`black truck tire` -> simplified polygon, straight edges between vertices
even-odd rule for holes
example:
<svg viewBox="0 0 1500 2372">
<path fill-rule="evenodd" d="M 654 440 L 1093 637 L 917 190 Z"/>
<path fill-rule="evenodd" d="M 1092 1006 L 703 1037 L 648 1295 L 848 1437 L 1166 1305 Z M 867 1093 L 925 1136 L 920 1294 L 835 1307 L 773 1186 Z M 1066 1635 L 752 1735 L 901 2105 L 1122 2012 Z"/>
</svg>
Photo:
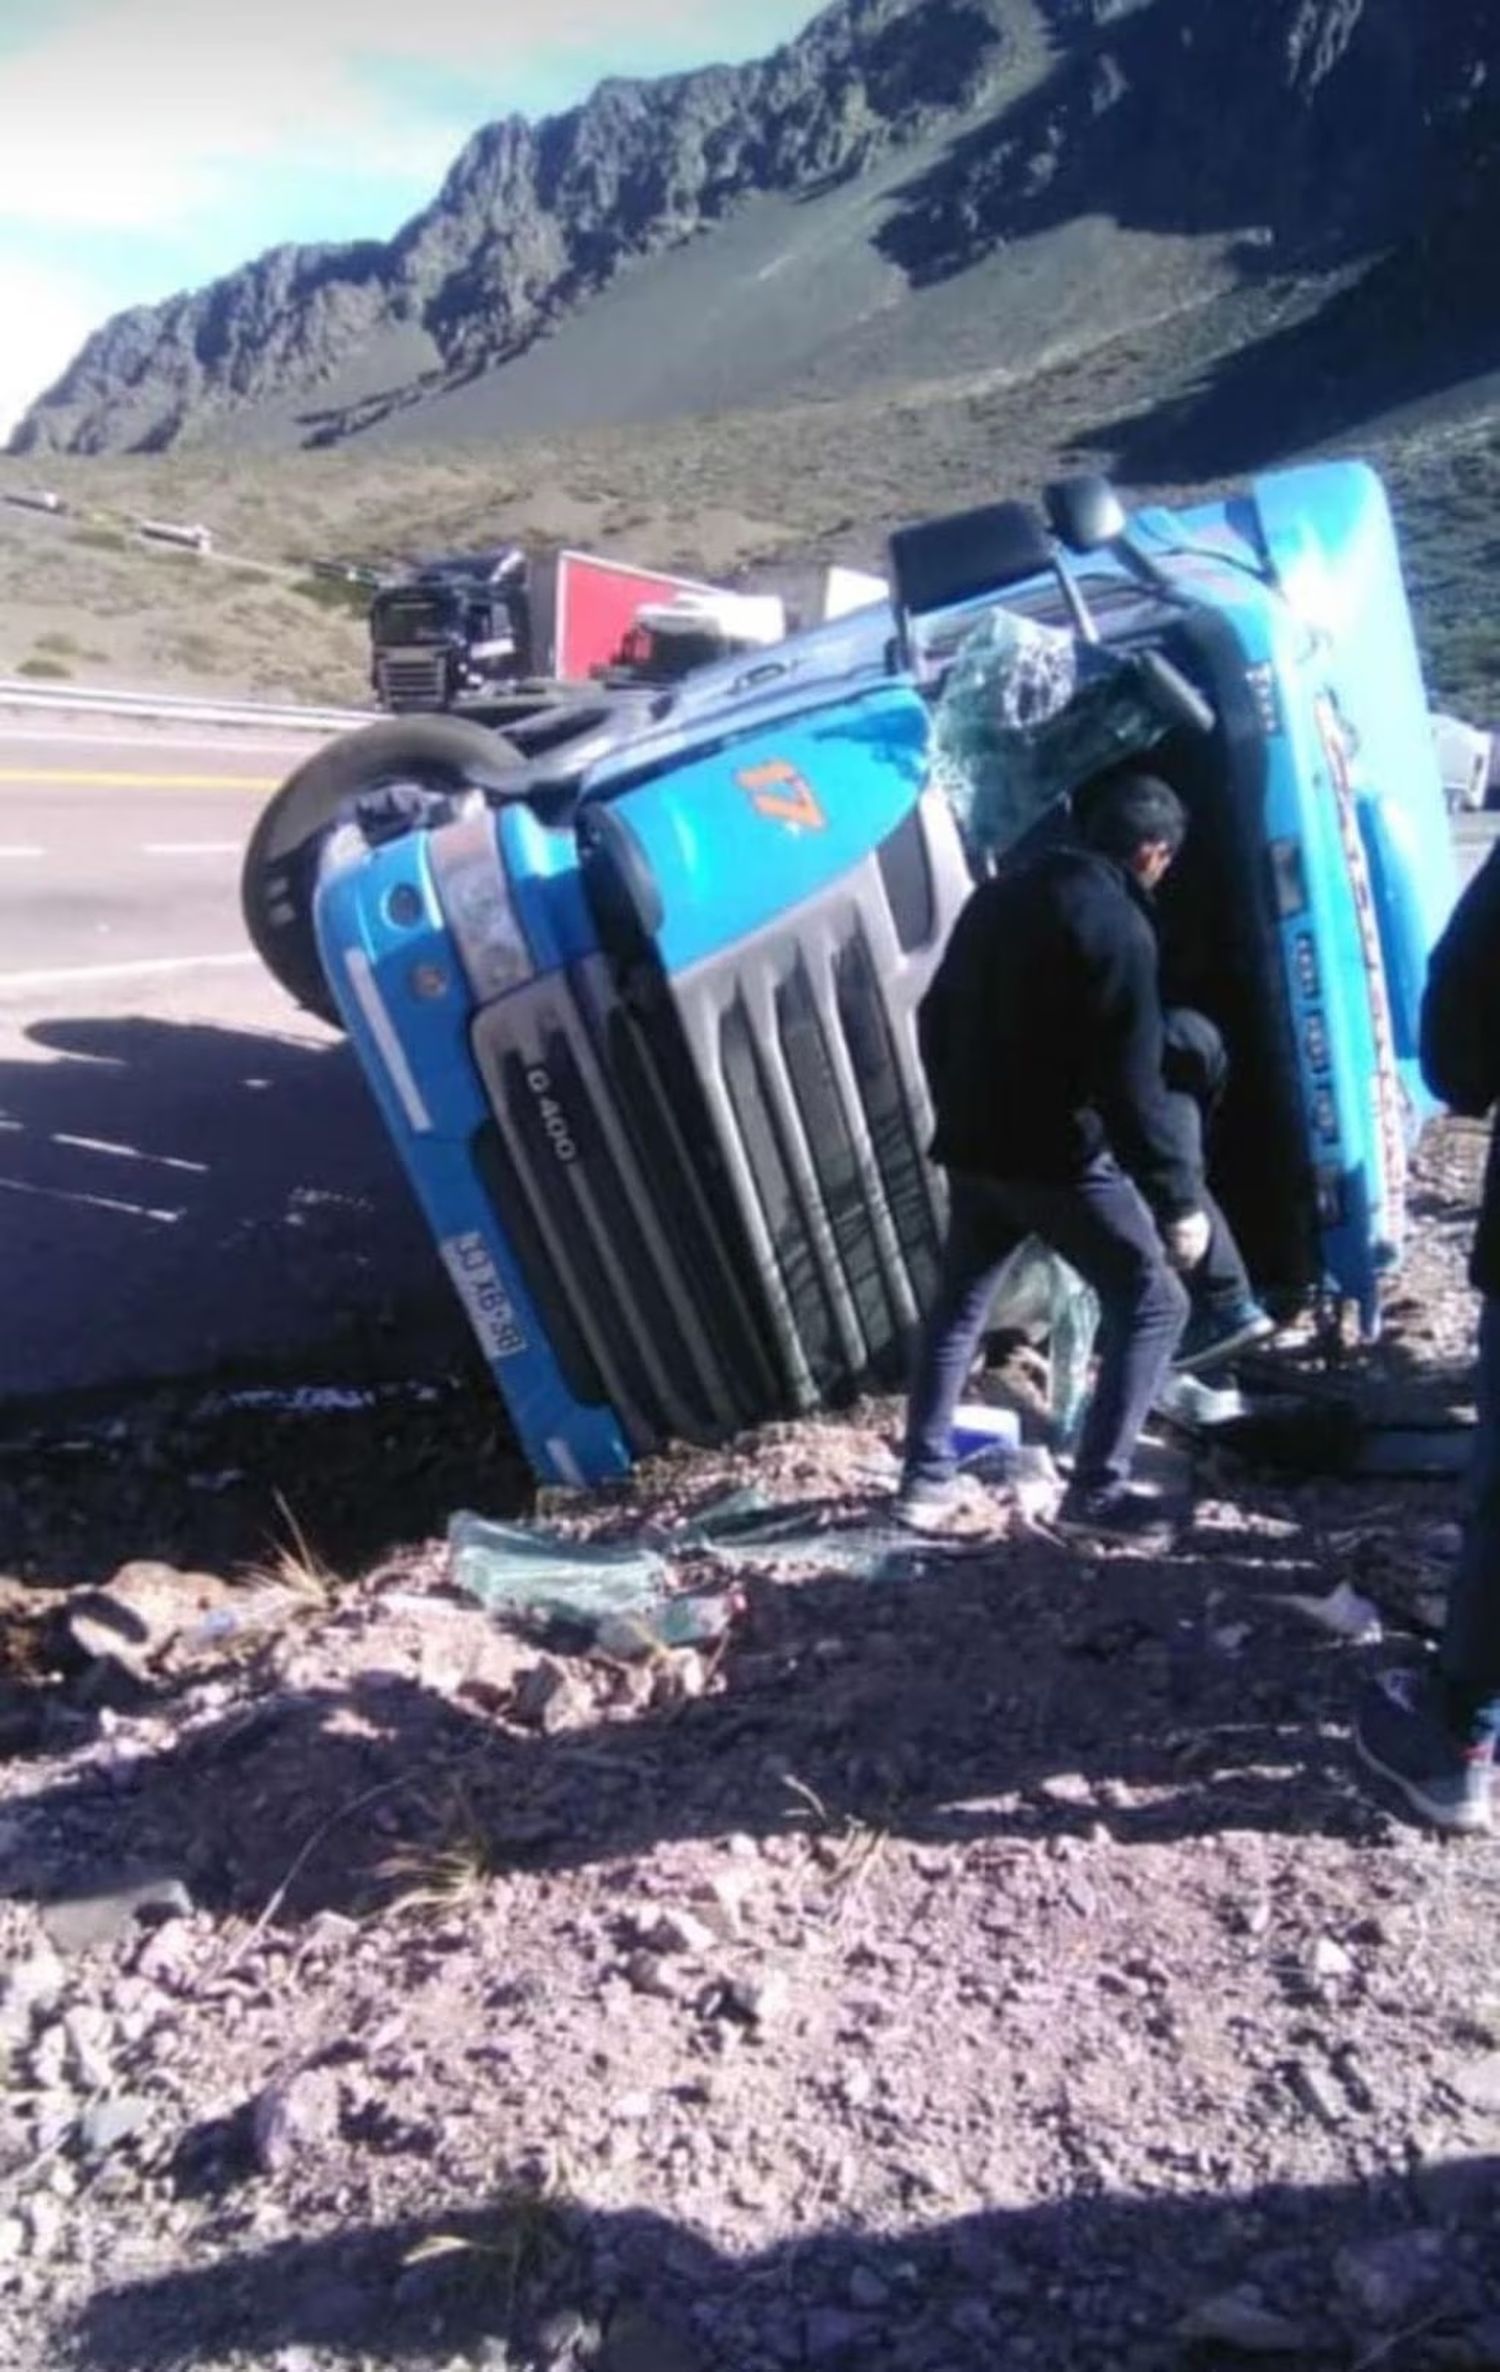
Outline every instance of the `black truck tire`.
<svg viewBox="0 0 1500 2372">
<path fill-rule="evenodd" d="M 298 1004 L 337 1029 L 343 1025 L 322 969 L 314 930 L 313 903 L 321 844 L 352 800 L 388 784 L 410 782 L 440 790 L 474 787 L 504 797 L 508 778 L 522 763 L 518 753 L 495 732 L 464 719 L 428 716 L 377 723 L 328 742 L 294 770 L 263 811 L 248 844 L 241 874 L 241 909 L 252 945 L 278 982 Z"/>
</svg>

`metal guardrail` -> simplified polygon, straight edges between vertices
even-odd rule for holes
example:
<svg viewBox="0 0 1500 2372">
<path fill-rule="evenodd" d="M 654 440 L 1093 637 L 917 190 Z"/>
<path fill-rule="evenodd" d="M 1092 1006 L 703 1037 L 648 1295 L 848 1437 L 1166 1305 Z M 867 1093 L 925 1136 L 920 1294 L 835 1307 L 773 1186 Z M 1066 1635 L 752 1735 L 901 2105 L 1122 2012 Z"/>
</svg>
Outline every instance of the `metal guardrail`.
<svg viewBox="0 0 1500 2372">
<path fill-rule="evenodd" d="M 284 729 L 324 732 L 346 730 L 378 721 L 378 712 L 320 708 L 249 701 L 212 701 L 185 697 L 37 683 L 14 679 L 0 679 L 0 709 L 14 708 L 78 714 L 113 715 L 182 723 L 277 726 Z"/>
</svg>

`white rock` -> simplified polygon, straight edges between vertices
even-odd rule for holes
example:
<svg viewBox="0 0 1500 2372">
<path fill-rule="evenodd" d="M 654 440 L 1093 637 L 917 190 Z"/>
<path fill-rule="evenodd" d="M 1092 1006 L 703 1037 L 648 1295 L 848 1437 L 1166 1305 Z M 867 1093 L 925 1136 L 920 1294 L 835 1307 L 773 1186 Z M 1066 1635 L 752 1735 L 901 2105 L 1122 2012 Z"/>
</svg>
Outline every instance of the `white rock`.
<svg viewBox="0 0 1500 2372">
<path fill-rule="evenodd" d="M 39 2012 L 55 2007 L 64 1987 L 65 1971 L 61 1959 L 47 1942 L 41 1940 L 26 1958 L 14 1964 L 0 1984 L 0 2016 L 8 2018 L 12 2015 L 29 2019 Z"/>
<path fill-rule="evenodd" d="M 271 2085 L 255 2099 L 250 2113 L 254 2153 L 263 2172 L 275 2174 L 299 2156 L 326 2146 L 337 2134 L 339 2118 L 338 2084 L 331 2071 L 307 2068 Z"/>
<path fill-rule="evenodd" d="M 50 2091 L 57 2089 L 64 2081 L 68 2066 L 68 2047 L 66 2037 L 60 2022 L 46 2026 L 37 2039 L 31 2054 L 31 2070 L 34 2081 L 42 2089 Z"/>
<path fill-rule="evenodd" d="M 700 1955 L 710 1951 L 716 1939 L 713 1929 L 702 1919 L 681 1908 L 669 1908 L 654 1913 L 641 1923 L 645 1940 L 661 1951 Z"/>
<path fill-rule="evenodd" d="M 745 1903 L 752 1882 L 748 1872 L 733 1871 L 717 1874 L 699 1889 L 695 1899 L 703 1922 L 722 1940 L 736 1940 L 743 1934 L 745 1926 Z"/>
<path fill-rule="evenodd" d="M 1383 1629 L 1379 1609 L 1344 1581 L 1324 1597 L 1302 1594 L 1290 1594 L 1281 1602 L 1298 1611 L 1322 1630 L 1356 1645 L 1376 1645 L 1382 1641 Z"/>
<path fill-rule="evenodd" d="M 58 2200 L 44 2192 L 36 2192 L 26 2200 L 22 2212 L 27 2228 L 32 2253 L 46 2258 L 53 2253 L 61 2237 L 63 2225 L 63 2212 Z"/>
<path fill-rule="evenodd" d="M 1312 1972 L 1319 1980 L 1334 1980 L 1349 1977 L 1354 1967 L 1352 1956 L 1331 1937 L 1319 1937 L 1314 1945 L 1311 1957 Z"/>
<path fill-rule="evenodd" d="M 61 2024 L 67 2047 L 69 2069 L 80 2088 L 91 2093 L 101 2090 L 109 2083 L 112 2071 L 108 2048 L 112 2033 L 111 2023 L 104 2013 L 89 2004 L 79 2004 L 67 2012 Z"/>
</svg>

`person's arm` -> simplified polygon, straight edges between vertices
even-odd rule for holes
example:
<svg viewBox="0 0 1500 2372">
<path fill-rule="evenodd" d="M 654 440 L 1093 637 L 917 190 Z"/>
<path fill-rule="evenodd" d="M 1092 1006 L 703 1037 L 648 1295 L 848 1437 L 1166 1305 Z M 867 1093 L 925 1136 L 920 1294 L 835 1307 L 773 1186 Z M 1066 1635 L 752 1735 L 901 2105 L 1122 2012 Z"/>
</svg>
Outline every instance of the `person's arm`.
<svg viewBox="0 0 1500 2372">
<path fill-rule="evenodd" d="M 1086 955 L 1093 1095 L 1112 1151 L 1164 1225 L 1199 1209 L 1204 1186 L 1175 1123 L 1163 1074 L 1164 1041 L 1156 953 L 1146 926 L 1127 926 L 1093 934 L 1095 943 Z"/>
<path fill-rule="evenodd" d="M 1500 1096 L 1500 849 L 1497 845 L 1463 893 L 1432 956 L 1422 1005 L 1420 1057 L 1423 1075 L 1432 1093 L 1452 1110 L 1471 1117 L 1482 1117 Z"/>
<path fill-rule="evenodd" d="M 942 1100 L 941 1080 L 946 1069 L 951 1037 L 947 982 L 941 967 L 930 983 L 917 1008 L 917 1030 L 919 1053 L 923 1071 L 935 1108 Z"/>
</svg>

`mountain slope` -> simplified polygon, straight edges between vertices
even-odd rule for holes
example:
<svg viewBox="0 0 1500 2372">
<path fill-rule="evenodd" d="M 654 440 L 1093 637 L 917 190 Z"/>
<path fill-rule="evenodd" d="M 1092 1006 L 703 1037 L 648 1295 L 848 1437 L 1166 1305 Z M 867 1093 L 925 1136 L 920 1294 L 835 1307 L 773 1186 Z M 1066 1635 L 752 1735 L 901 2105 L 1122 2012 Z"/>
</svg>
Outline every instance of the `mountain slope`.
<svg viewBox="0 0 1500 2372">
<path fill-rule="evenodd" d="M 386 245 L 276 250 L 206 290 L 124 315 L 93 336 L 67 374 L 21 425 L 17 449 L 158 449 L 288 390 L 312 391 L 377 343 L 403 341 L 412 373 L 448 385 L 505 359 L 608 281 L 623 262 L 678 242 L 722 219 L 741 198 L 766 190 L 808 191 L 863 168 L 890 145 L 972 105 L 1038 33 L 1031 0 L 839 0 L 798 39 L 761 63 L 638 83 L 605 83 L 584 106 L 534 126 L 514 116 L 481 130 L 459 156 L 435 202 Z"/>
<path fill-rule="evenodd" d="M 509 118 L 471 140 L 433 203 L 387 245 L 278 250 L 206 290 L 107 323 L 21 427 L 16 450 L 151 451 L 222 436 L 274 446 L 334 441 L 370 429 L 423 439 L 655 417 L 940 374 L 955 349 L 964 368 L 1023 366 L 1268 271 L 1335 272 L 1392 247 L 1410 246 L 1436 331 L 1429 368 L 1442 373 L 1448 290 L 1493 313 L 1493 179 L 1479 181 L 1500 149 L 1491 63 L 1500 44 L 1500 0 L 1037 0 L 838 0 L 797 40 L 759 65 L 602 87 L 584 106 L 535 126 Z M 1434 223 L 1468 225 L 1433 246 Z"/>
</svg>

